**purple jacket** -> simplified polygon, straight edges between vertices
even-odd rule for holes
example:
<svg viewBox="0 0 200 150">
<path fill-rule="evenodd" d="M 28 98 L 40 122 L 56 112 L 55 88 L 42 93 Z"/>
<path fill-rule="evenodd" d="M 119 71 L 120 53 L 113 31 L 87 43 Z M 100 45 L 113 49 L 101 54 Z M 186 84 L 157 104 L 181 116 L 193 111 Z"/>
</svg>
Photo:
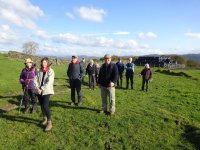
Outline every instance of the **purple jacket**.
<svg viewBox="0 0 200 150">
<path fill-rule="evenodd" d="M 37 67 L 34 67 L 30 68 L 30 69 L 26 67 L 27 68 L 25 68 L 21 71 L 20 78 L 19 80 L 23 87 L 25 87 L 25 89 L 34 89 L 34 79 L 35 77 L 38 73 L 37 69 L 35 68 Z"/>
</svg>

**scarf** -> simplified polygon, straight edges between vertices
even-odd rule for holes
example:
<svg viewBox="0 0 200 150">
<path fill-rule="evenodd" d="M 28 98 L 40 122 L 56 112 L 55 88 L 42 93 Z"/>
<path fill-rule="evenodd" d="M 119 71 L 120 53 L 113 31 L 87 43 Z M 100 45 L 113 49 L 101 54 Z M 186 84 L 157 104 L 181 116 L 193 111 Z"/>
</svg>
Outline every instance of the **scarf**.
<svg viewBox="0 0 200 150">
<path fill-rule="evenodd" d="M 45 73 L 50 69 L 47 67 L 44 68 L 42 68 L 42 72 Z"/>
</svg>

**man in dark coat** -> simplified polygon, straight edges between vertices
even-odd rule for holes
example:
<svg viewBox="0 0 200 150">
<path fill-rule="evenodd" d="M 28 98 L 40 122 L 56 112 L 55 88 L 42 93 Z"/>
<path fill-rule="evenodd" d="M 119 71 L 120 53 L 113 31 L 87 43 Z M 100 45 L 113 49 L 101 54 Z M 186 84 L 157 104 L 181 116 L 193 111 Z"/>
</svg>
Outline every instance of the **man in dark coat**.
<svg viewBox="0 0 200 150">
<path fill-rule="evenodd" d="M 116 64 L 111 62 L 111 55 L 107 54 L 104 57 L 104 64 L 101 66 L 99 74 L 98 83 L 101 88 L 102 107 L 102 111 L 99 113 L 107 113 L 107 97 L 109 97 L 110 107 L 110 115 L 113 115 L 115 112 L 115 84 L 118 78 L 118 70 Z"/>
<path fill-rule="evenodd" d="M 88 73 L 89 79 L 89 88 L 94 90 L 95 88 L 95 83 L 96 69 L 96 65 L 95 65 L 93 60 L 90 60 L 90 62 L 87 66 L 86 71 L 86 76 Z"/>
<path fill-rule="evenodd" d="M 117 86 L 121 88 L 122 88 L 123 79 L 124 65 L 121 58 L 119 58 L 117 63 L 116 64 L 118 68 L 118 75 Z"/>
<path fill-rule="evenodd" d="M 83 67 L 78 60 L 78 57 L 76 56 L 72 56 L 72 60 L 68 67 L 67 74 L 69 78 L 70 85 L 71 91 L 71 98 L 72 102 L 71 104 L 72 106 L 75 105 L 75 90 L 77 91 L 78 99 L 78 106 L 82 104 L 82 99 L 81 84 L 82 78 L 85 72 L 84 73 L 84 69 Z"/>
</svg>

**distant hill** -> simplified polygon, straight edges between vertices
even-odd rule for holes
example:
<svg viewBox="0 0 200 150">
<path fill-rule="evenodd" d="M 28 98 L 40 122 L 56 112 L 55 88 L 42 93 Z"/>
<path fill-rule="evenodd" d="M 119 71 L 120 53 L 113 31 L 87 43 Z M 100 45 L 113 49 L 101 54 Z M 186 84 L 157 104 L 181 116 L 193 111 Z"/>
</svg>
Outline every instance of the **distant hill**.
<svg viewBox="0 0 200 150">
<path fill-rule="evenodd" d="M 183 57 L 190 60 L 198 62 L 200 62 L 200 54 L 186 54 L 181 56 Z"/>
</svg>

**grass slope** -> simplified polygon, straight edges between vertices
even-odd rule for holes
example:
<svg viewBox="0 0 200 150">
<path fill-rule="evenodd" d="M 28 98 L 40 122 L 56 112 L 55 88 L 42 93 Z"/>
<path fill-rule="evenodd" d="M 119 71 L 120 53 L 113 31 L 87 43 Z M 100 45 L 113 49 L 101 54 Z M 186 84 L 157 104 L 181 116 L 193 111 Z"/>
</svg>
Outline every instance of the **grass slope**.
<svg viewBox="0 0 200 150">
<path fill-rule="evenodd" d="M 18 82 L 19 75 L 23 66 L 22 62 L 8 58 L 6 55 L 0 55 L 0 66 L 1 70 L 0 75 L 0 149 L 200 149 L 200 96 L 199 92 L 200 90 L 199 81 L 200 70 L 190 71 L 184 71 L 184 74 L 177 72 L 171 73 L 164 71 L 159 71 L 154 73 L 154 79 L 150 86 L 150 93 L 140 92 L 141 84 L 141 79 L 137 75 L 134 80 L 135 90 L 116 89 L 116 115 L 112 117 L 98 114 L 101 107 L 100 89 L 93 91 L 89 90 L 87 86 L 82 86 L 84 98 L 84 104 L 80 107 L 70 107 L 70 94 L 69 85 L 66 79 L 66 66 L 53 66 L 55 73 L 55 95 L 51 97 L 50 107 L 52 115 L 53 127 L 52 131 L 48 133 L 44 132 L 42 126 L 38 123 L 41 119 L 41 114 L 39 106 L 36 114 L 27 114 L 19 113 L 16 107 L 20 98 L 21 88 Z M 141 68 L 136 68 L 136 72 L 140 72 Z M 16 108 L 7 112 L 11 107 Z"/>
</svg>

